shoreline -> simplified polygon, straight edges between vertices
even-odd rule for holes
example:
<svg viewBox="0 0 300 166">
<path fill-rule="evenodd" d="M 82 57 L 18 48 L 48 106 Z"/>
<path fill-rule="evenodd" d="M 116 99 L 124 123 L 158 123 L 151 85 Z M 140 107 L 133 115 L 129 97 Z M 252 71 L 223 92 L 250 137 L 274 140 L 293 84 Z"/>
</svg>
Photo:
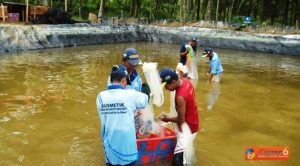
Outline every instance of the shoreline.
<svg viewBox="0 0 300 166">
<path fill-rule="evenodd" d="M 224 48 L 228 49 L 263 52 L 277 54 L 300 55 L 300 34 L 283 35 L 279 34 L 269 34 L 245 32 L 228 30 L 221 30 L 188 26 L 178 27 L 165 27 L 150 25 L 128 24 L 96 24 L 78 23 L 76 24 L 44 25 L 4 25 L 0 24 L 0 56 L 5 53 L 39 49 L 63 47 L 68 47 L 84 45 L 92 45 L 113 43 L 132 42 L 146 41 L 155 42 L 174 43 L 181 44 L 189 41 L 192 37 L 196 37 L 200 38 L 200 46 L 205 47 Z"/>
</svg>

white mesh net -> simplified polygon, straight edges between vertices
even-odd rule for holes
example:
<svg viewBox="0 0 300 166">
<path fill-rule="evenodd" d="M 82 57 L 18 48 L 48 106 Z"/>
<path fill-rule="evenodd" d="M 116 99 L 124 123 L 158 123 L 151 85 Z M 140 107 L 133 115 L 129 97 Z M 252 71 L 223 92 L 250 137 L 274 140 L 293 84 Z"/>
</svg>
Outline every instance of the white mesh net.
<svg viewBox="0 0 300 166">
<path fill-rule="evenodd" d="M 150 63 L 145 62 L 142 67 L 145 79 L 150 88 L 151 91 L 149 103 L 147 107 L 143 110 L 141 115 L 140 116 L 136 118 L 136 128 L 139 133 L 140 134 L 145 135 L 151 133 L 159 133 L 161 128 L 159 124 L 155 122 L 153 107 L 152 103 L 159 107 L 163 104 L 164 100 L 163 91 L 161 86 L 160 85 L 161 83 L 159 74 L 157 70 L 157 63 L 150 62 Z"/>
<path fill-rule="evenodd" d="M 190 77 L 192 79 L 196 79 L 196 80 L 198 79 L 198 75 L 197 64 L 196 53 L 195 53 L 190 45 L 186 45 L 187 50 L 189 50 L 189 52 L 187 56 L 187 60 L 186 65 L 188 69 L 188 77 Z"/>
<path fill-rule="evenodd" d="M 164 100 L 163 91 L 161 86 L 158 86 L 162 83 L 161 82 L 160 78 L 159 73 L 157 70 L 157 63 L 151 62 L 147 63 L 146 61 L 143 65 L 142 69 L 143 69 L 144 76 L 150 88 L 152 96 L 153 96 L 153 104 L 154 104 L 159 107 L 163 104 Z"/>
</svg>

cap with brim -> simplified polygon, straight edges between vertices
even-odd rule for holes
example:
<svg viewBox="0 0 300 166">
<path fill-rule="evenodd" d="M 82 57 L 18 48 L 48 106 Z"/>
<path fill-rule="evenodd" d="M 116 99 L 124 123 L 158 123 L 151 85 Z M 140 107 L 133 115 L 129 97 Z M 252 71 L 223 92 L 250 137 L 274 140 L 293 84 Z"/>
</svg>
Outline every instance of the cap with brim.
<svg viewBox="0 0 300 166">
<path fill-rule="evenodd" d="M 205 47 L 204 50 L 202 58 L 203 57 L 207 57 L 209 53 L 210 54 L 212 51 L 212 49 L 208 47 Z"/>
<path fill-rule="evenodd" d="M 112 67 L 112 71 L 111 74 L 115 74 L 126 77 L 128 76 L 127 68 L 122 64 L 118 64 L 120 65 L 115 65 Z"/>
<path fill-rule="evenodd" d="M 140 58 L 138 53 L 136 49 L 134 48 L 128 48 L 124 51 L 123 56 L 127 61 L 128 59 L 128 62 L 132 65 L 138 65 L 140 61 Z"/>
<path fill-rule="evenodd" d="M 140 63 L 140 59 L 128 59 L 128 62 L 132 65 L 138 65 Z"/>
<path fill-rule="evenodd" d="M 162 68 L 164 69 L 160 70 L 159 74 L 160 74 L 162 84 L 163 83 L 169 83 L 173 81 L 174 80 L 178 80 L 178 74 L 177 76 L 176 71 L 170 68 Z"/>
<path fill-rule="evenodd" d="M 196 37 L 194 37 L 190 40 L 197 42 L 197 43 L 201 41 Z"/>
</svg>

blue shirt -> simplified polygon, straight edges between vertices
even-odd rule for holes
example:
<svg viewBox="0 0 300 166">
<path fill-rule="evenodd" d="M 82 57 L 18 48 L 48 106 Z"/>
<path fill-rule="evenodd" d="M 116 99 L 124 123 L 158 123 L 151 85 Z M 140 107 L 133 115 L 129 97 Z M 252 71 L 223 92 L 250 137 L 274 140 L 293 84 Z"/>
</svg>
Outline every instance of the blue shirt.
<svg viewBox="0 0 300 166">
<path fill-rule="evenodd" d="M 140 92 L 133 90 L 124 89 L 119 85 L 113 84 L 108 86 L 108 90 L 103 91 L 98 94 L 96 102 L 99 115 L 101 123 L 101 133 L 105 156 L 106 163 L 109 163 L 115 165 L 125 165 L 133 162 L 137 160 L 138 154 L 136 139 L 135 127 L 134 118 L 134 112 L 140 109 L 145 108 L 148 103 L 148 96 Z"/>
<path fill-rule="evenodd" d="M 184 57 L 180 56 L 180 64 L 181 62 L 184 66 L 185 65 L 187 60 L 186 56 Z M 181 46 L 180 53 L 186 52 L 185 51 L 187 50 L 187 46 L 186 45 L 188 44 L 184 44 Z M 198 46 L 193 46 L 195 47 L 192 47 L 195 53 L 196 53 L 197 47 Z"/>
<path fill-rule="evenodd" d="M 219 58 L 217 53 L 213 52 L 213 56 L 211 60 L 210 61 L 211 70 L 210 73 L 214 75 L 216 75 L 222 73 L 223 73 L 223 67 L 222 67 L 220 58 Z"/>
<path fill-rule="evenodd" d="M 140 76 L 139 75 L 135 69 L 134 71 L 129 77 L 130 83 L 127 84 L 126 89 L 133 89 L 139 92 L 141 92 L 142 88 L 142 80 Z"/>
<path fill-rule="evenodd" d="M 134 71 L 129 77 L 129 81 L 131 81 L 127 83 L 126 89 L 133 89 L 139 92 L 141 92 L 142 88 L 142 80 L 140 76 L 139 75 L 135 69 Z M 107 82 L 107 86 L 108 86 L 112 85 L 110 81 L 110 77 L 109 77 Z"/>
</svg>

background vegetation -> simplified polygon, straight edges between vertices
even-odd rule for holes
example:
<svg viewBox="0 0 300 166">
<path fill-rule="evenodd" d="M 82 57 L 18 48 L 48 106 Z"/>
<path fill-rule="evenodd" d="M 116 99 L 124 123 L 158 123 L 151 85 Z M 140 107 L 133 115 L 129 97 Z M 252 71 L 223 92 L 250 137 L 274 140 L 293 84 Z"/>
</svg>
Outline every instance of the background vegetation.
<svg viewBox="0 0 300 166">
<path fill-rule="evenodd" d="M 94 13 L 100 17 L 109 17 L 113 16 L 158 19 L 169 19 L 182 22 L 204 20 L 210 20 L 234 22 L 242 22 L 245 16 L 252 16 L 254 23 L 269 25 L 289 25 L 296 26 L 300 20 L 300 0 L 29 0 L 30 4 L 38 5 L 42 4 L 47 5 L 53 8 L 58 8 L 62 10 L 66 10 L 76 18 L 80 18 L 87 19 L 89 13 Z M 26 0 L 9 0 L 7 1 L 24 3 Z"/>
</svg>

